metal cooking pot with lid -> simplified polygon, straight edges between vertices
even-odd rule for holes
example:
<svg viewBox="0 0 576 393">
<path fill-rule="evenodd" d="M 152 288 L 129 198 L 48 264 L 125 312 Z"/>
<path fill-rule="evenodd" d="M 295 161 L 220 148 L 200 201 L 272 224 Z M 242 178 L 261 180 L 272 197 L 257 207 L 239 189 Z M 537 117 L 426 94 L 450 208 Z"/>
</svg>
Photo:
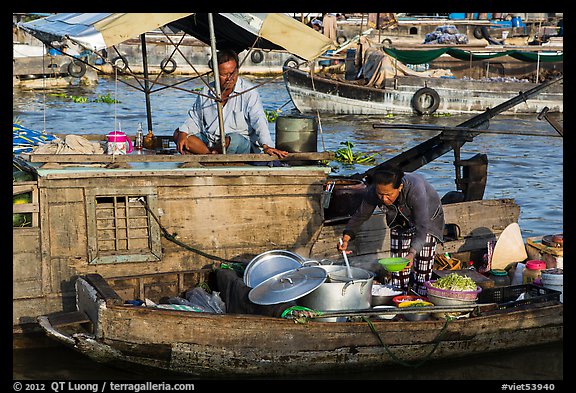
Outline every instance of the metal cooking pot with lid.
<svg viewBox="0 0 576 393">
<path fill-rule="evenodd" d="M 321 265 L 320 268 L 324 269 L 327 273 L 327 277 L 326 281 L 316 289 L 298 300 L 300 305 L 321 311 L 351 311 L 367 309 L 371 307 L 373 281 L 375 274 L 367 270 L 355 267 L 351 267 L 352 278 L 348 278 L 346 266 L 336 265 Z M 316 318 L 315 320 L 328 322 L 341 321 L 345 321 L 346 318 L 340 317 L 334 317 L 330 318 Z"/>
</svg>

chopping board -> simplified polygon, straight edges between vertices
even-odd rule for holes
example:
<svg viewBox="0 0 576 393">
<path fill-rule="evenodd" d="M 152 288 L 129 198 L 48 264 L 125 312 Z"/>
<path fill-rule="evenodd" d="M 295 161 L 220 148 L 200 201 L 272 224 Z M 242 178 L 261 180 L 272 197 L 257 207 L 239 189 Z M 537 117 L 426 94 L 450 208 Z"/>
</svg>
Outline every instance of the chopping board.
<svg viewBox="0 0 576 393">
<path fill-rule="evenodd" d="M 474 270 L 462 269 L 460 270 L 432 270 L 432 279 L 441 278 L 453 273 L 463 276 L 467 276 L 471 278 L 477 285 L 483 289 L 490 288 L 494 287 L 495 284 L 493 280 Z"/>
<path fill-rule="evenodd" d="M 494 247 L 490 265 L 491 269 L 504 269 L 507 265 L 511 263 L 525 261 L 528 257 L 524 241 L 522 237 L 519 225 L 516 223 L 510 223 L 500 235 Z"/>
</svg>

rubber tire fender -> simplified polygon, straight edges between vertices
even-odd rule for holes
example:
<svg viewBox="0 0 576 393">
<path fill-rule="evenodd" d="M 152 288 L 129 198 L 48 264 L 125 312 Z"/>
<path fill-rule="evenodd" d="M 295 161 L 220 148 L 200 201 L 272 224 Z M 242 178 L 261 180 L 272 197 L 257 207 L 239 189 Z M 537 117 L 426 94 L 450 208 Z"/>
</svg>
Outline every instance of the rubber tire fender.
<svg viewBox="0 0 576 393">
<path fill-rule="evenodd" d="M 434 113 L 438 108 L 440 104 L 440 97 L 436 90 L 428 87 L 424 87 L 416 91 L 413 96 L 411 100 L 411 106 L 418 114 L 423 115 L 428 115 Z M 432 104 L 428 107 L 423 107 L 420 98 L 425 95 L 429 96 L 432 100 Z"/>
<path fill-rule="evenodd" d="M 111 64 L 115 67 L 121 72 L 125 72 L 128 67 L 128 62 L 125 56 L 121 55 L 112 59 Z M 121 67 L 119 64 L 121 61 L 123 65 Z"/>
<path fill-rule="evenodd" d="M 340 46 L 348 40 L 346 36 L 342 34 L 341 34 L 337 36 L 336 41 Z"/>
<path fill-rule="evenodd" d="M 264 54 L 261 50 L 255 49 L 257 50 L 253 50 L 251 54 L 251 61 L 256 64 L 261 63 L 264 59 Z"/>
<path fill-rule="evenodd" d="M 477 26 L 473 31 L 473 36 L 477 39 L 484 39 L 482 30 L 480 26 Z"/>
<path fill-rule="evenodd" d="M 298 68 L 299 64 L 297 59 L 293 57 L 289 57 L 284 63 L 283 65 L 286 67 Z"/>
<path fill-rule="evenodd" d="M 77 59 L 73 59 L 69 64 L 68 62 L 67 71 L 70 76 L 79 78 L 85 75 L 86 71 L 86 65 L 82 61 Z"/>
<path fill-rule="evenodd" d="M 172 58 L 166 58 L 161 61 L 160 66 L 161 69 L 164 73 L 169 74 L 173 73 L 176 69 L 177 65 L 176 61 Z M 168 64 L 171 64 L 171 67 L 167 67 Z"/>
</svg>

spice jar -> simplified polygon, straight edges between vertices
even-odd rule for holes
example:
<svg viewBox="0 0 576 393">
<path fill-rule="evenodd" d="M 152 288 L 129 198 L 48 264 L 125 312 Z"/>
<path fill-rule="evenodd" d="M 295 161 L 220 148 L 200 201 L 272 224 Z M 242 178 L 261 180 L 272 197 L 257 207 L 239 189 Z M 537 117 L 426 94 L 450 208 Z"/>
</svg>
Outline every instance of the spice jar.
<svg viewBox="0 0 576 393">
<path fill-rule="evenodd" d="M 526 263 L 525 268 L 523 272 L 523 284 L 532 284 L 536 279 L 540 279 L 541 275 L 541 270 L 546 269 L 546 262 L 539 260 L 531 260 Z"/>
<path fill-rule="evenodd" d="M 489 278 L 494 281 L 495 288 L 496 287 L 509 286 L 511 281 L 506 270 L 502 269 L 494 269 L 490 270 Z"/>
</svg>

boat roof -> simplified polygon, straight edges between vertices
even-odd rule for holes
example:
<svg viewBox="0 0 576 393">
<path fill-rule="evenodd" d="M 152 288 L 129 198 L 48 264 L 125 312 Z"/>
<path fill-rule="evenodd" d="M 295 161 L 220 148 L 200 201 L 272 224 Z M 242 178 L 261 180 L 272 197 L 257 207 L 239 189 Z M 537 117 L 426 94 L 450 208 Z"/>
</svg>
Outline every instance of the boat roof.
<svg viewBox="0 0 576 393">
<path fill-rule="evenodd" d="M 197 38 L 205 43 L 210 45 L 210 29 L 209 16 L 213 17 L 214 34 L 219 48 L 233 49 L 239 52 L 249 48 L 274 49 L 282 49 L 307 60 L 315 59 L 330 49 L 335 49 L 335 43 L 327 37 L 293 18 L 281 13 L 145 13 L 60 13 L 16 25 L 45 43 L 51 44 L 55 41 L 63 42 L 70 41 L 88 50 L 97 51 L 116 45 L 150 31 L 160 28 L 176 31 L 183 31 Z"/>
</svg>

